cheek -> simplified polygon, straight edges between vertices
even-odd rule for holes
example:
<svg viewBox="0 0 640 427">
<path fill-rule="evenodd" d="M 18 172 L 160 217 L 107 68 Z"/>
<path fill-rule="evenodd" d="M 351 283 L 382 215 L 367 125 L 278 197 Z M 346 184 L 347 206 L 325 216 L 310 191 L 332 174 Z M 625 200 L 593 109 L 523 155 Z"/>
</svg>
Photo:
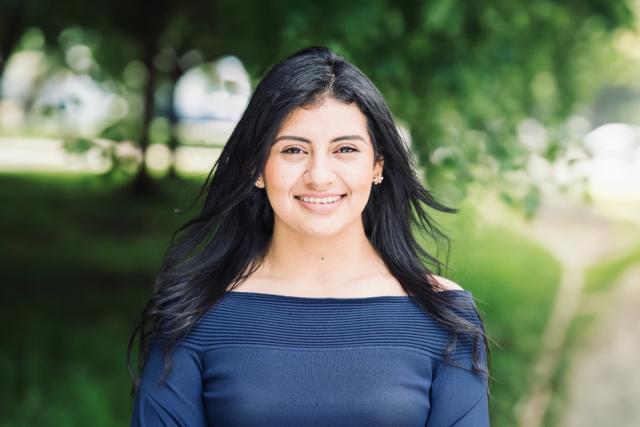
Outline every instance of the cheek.
<svg viewBox="0 0 640 427">
<path fill-rule="evenodd" d="M 291 189 L 296 180 L 294 176 L 286 173 L 282 171 L 280 171 L 273 174 L 266 176 L 270 187 L 275 191 L 281 192 Z"/>
<path fill-rule="evenodd" d="M 294 189 L 298 187 L 297 183 L 300 178 L 300 174 L 295 167 L 276 162 L 272 162 L 265 166 L 264 174 L 267 185 L 267 194 L 270 203 L 275 211 L 282 213 L 288 211 L 291 207 L 294 201 L 293 196 Z"/>
<path fill-rule="evenodd" d="M 280 191 L 288 186 L 291 186 L 297 180 L 297 173 L 296 168 L 276 160 L 266 162 L 264 174 L 267 182 L 268 182 L 270 187 L 275 190 Z"/>
<path fill-rule="evenodd" d="M 361 190 L 369 188 L 372 182 L 372 172 L 366 168 L 362 167 L 354 168 L 348 172 L 349 176 L 349 182 L 355 187 Z"/>
</svg>

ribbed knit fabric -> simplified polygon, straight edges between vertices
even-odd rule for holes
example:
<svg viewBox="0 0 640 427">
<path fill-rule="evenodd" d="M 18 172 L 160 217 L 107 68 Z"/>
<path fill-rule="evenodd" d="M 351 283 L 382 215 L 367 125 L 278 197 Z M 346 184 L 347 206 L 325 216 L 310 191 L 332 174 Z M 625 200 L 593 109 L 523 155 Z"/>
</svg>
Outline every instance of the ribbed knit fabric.
<svg viewBox="0 0 640 427">
<path fill-rule="evenodd" d="M 481 427 L 489 425 L 486 379 L 473 372 L 443 362 L 442 356 L 451 336 L 409 296 L 390 296 L 355 298 L 310 298 L 250 292 L 230 291 L 210 309 L 173 351 L 173 369 L 162 385 L 156 384 L 163 371 L 161 344 L 158 340 L 152 341 L 139 390 L 135 397 L 131 427 L 170 426 L 204 427 L 304 426 Z M 452 355 L 456 364 L 471 368 L 472 346 L 470 340 L 458 338 Z M 483 326 L 474 310 L 471 291 L 450 290 L 452 297 L 466 299 L 468 308 L 458 313 L 477 325 Z"/>
</svg>

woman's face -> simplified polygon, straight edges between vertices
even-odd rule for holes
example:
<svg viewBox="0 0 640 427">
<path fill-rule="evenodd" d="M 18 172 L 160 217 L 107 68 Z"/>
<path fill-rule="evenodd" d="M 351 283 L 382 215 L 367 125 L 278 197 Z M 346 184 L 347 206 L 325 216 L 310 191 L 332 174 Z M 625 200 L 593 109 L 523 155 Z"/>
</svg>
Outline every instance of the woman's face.
<svg viewBox="0 0 640 427">
<path fill-rule="evenodd" d="M 276 230 L 280 227 L 309 236 L 328 236 L 333 235 L 351 226 L 362 227 L 361 215 L 369 198 L 374 175 L 382 174 L 383 160 L 374 161 L 373 147 L 368 133 L 366 117 L 354 103 L 346 104 L 329 97 L 318 106 L 295 109 L 280 127 L 267 158 L 263 179 L 268 199 L 275 213 Z"/>
</svg>

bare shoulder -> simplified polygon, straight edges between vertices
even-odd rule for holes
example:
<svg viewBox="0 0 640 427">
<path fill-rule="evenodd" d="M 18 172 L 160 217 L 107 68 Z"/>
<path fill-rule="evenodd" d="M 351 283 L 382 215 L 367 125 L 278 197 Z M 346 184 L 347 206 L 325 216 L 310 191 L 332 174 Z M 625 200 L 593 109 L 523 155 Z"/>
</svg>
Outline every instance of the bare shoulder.
<svg viewBox="0 0 640 427">
<path fill-rule="evenodd" d="M 460 285 L 453 281 L 443 277 L 435 275 L 431 275 L 438 283 L 439 284 L 441 289 L 439 290 L 464 290 Z"/>
</svg>

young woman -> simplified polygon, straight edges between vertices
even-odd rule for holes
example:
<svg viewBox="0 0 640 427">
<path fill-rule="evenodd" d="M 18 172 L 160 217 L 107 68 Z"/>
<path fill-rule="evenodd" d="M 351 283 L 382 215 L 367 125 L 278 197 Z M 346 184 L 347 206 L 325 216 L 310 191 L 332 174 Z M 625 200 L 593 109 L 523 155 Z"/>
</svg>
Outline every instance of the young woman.
<svg viewBox="0 0 640 427">
<path fill-rule="evenodd" d="M 129 343 L 128 357 L 137 338 L 139 347 L 132 426 L 381 426 L 480 427 L 488 425 L 488 347 L 484 327 L 471 294 L 453 282 L 432 274 L 425 264 L 435 266 L 439 274 L 443 264 L 424 250 L 412 234 L 412 226 L 434 238 L 445 238 L 425 211 L 425 205 L 444 212 L 456 212 L 438 203 L 416 178 L 414 162 L 379 91 L 361 71 L 328 49 L 317 46 L 300 51 L 276 65 L 264 76 L 204 185 L 208 192 L 200 215 L 180 228 L 181 238 L 172 242 L 156 282 L 156 289 L 144 309 Z"/>
</svg>

